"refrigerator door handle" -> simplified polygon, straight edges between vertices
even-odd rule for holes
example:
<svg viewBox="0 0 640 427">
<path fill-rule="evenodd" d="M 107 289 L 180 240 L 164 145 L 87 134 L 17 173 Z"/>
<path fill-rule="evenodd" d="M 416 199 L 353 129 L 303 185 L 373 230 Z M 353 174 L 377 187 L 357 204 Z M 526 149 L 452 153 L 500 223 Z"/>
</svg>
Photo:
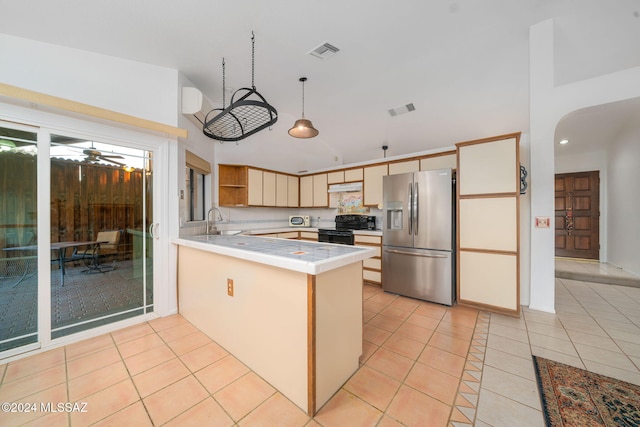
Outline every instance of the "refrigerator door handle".
<svg viewBox="0 0 640 427">
<path fill-rule="evenodd" d="M 419 189 L 418 182 L 415 183 L 414 195 L 415 193 L 414 200 L 414 217 L 415 221 L 414 226 L 414 235 L 418 236 L 419 226 Z"/>
<path fill-rule="evenodd" d="M 449 256 L 445 255 L 427 254 L 419 253 L 404 251 L 399 250 L 385 249 L 385 252 L 390 253 L 405 255 L 409 255 L 421 257 L 434 258 L 446 258 Z"/>
<path fill-rule="evenodd" d="M 413 230 L 413 219 L 414 221 L 413 212 L 413 194 L 412 189 L 413 191 L 413 187 L 412 183 L 409 183 L 408 190 L 408 199 L 407 208 L 409 216 L 408 221 L 408 234 L 412 236 Z"/>
</svg>

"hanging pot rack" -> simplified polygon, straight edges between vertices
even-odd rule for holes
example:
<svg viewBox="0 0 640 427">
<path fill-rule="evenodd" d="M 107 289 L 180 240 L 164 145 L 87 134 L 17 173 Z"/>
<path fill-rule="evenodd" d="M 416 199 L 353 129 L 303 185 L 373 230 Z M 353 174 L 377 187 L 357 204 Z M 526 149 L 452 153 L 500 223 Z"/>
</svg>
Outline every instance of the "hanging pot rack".
<svg viewBox="0 0 640 427">
<path fill-rule="evenodd" d="M 225 64 L 224 57 L 222 62 L 223 78 L 223 107 L 214 109 L 207 113 L 203 127 L 203 133 L 208 137 L 223 142 L 237 142 L 275 124 L 277 120 L 277 110 L 271 105 L 266 100 L 256 89 L 254 81 L 255 69 L 255 37 L 252 31 L 252 88 L 241 88 L 233 93 L 229 107 L 225 107 L 226 103 L 225 95 L 226 91 L 225 72 Z"/>
</svg>

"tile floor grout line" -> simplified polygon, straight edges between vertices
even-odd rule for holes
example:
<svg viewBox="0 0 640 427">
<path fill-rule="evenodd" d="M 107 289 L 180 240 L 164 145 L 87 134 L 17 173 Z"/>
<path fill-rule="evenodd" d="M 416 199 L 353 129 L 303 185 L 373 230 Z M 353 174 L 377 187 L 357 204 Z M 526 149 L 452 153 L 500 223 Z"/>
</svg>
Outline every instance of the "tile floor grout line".
<svg viewBox="0 0 640 427">
<path fill-rule="evenodd" d="M 119 409 L 118 411 L 110 414 L 106 417 L 101 420 L 103 420 L 122 411 L 127 408 L 133 405 L 139 401 L 141 404 L 152 426 L 155 426 L 148 409 L 133 378 L 133 376 L 127 365 L 119 347 L 112 332 L 108 334 L 111 337 L 113 344 L 128 375 L 128 378 L 131 382 L 138 396 L 139 400 Z M 122 342 L 125 343 L 140 338 L 140 337 L 125 341 Z M 144 324 L 146 324 L 153 329 L 147 320 Z M 154 329 L 153 333 L 157 334 Z"/>
<path fill-rule="evenodd" d="M 562 285 L 571 295 L 576 301 L 589 315 L 598 325 L 602 329 L 606 335 L 614 344 L 632 365 L 636 366 L 635 364 L 628 354 L 622 349 L 618 343 L 618 340 L 611 336 L 609 332 L 604 328 L 602 326 L 596 317 L 591 314 L 586 308 L 581 301 L 577 299 L 573 292 L 561 281 Z M 581 355 L 573 339 L 569 336 L 573 347 L 581 362 L 585 369 L 587 365 L 583 355 Z M 593 361 L 593 362 L 613 368 L 619 369 L 633 373 L 632 371 L 614 366 L 601 362 Z M 616 312 L 622 315 L 626 318 L 622 312 L 621 314 L 617 308 L 605 300 L 605 302 L 614 308 Z M 565 330 L 568 330 L 561 318 L 558 318 Z M 586 284 L 592 291 L 597 293 L 591 286 L 585 282 L 581 282 Z M 604 300 L 602 296 L 598 294 L 600 298 Z"/>
</svg>

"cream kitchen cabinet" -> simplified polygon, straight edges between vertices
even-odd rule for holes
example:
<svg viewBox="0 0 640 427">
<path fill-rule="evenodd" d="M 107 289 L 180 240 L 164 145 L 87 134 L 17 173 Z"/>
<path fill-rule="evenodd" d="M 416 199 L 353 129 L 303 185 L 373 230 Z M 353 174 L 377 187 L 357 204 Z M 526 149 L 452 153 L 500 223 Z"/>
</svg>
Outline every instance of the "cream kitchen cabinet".
<svg viewBox="0 0 640 427">
<path fill-rule="evenodd" d="M 313 207 L 328 207 L 329 203 L 328 198 L 328 175 L 326 173 L 322 174 L 313 175 Z"/>
<path fill-rule="evenodd" d="M 300 177 L 300 207 L 328 207 L 328 177 L 326 173 L 321 174 L 311 175 Z"/>
<path fill-rule="evenodd" d="M 382 204 L 383 176 L 388 175 L 388 164 L 384 163 L 379 165 L 364 167 L 364 182 L 363 186 L 364 196 L 364 204 L 368 206 L 372 206 L 376 207 Z"/>
<path fill-rule="evenodd" d="M 375 256 L 372 257 L 363 261 L 363 281 L 369 283 L 378 285 L 382 285 L 382 262 L 381 258 L 382 250 L 382 237 L 373 235 L 364 235 L 354 234 L 354 241 L 355 245 L 365 246 L 374 248 L 376 251 Z"/>
<path fill-rule="evenodd" d="M 276 206 L 276 173 L 267 171 L 263 171 L 263 206 L 271 207 Z"/>
<path fill-rule="evenodd" d="M 318 232 L 306 231 L 300 231 L 300 239 L 303 240 L 315 241 L 316 243 L 318 240 Z"/>
<path fill-rule="evenodd" d="M 390 175 L 399 174 L 403 173 L 416 172 L 420 170 L 420 161 L 417 159 L 414 160 L 389 163 L 388 168 L 389 168 L 388 173 Z"/>
<path fill-rule="evenodd" d="M 313 207 L 313 193 L 314 189 L 313 182 L 313 178 L 314 177 L 311 175 L 300 177 L 300 207 Z"/>
<path fill-rule="evenodd" d="M 249 206 L 286 207 L 298 207 L 298 200 L 299 178 L 293 175 L 241 165 L 235 165 L 219 164 L 218 169 L 219 206 L 238 206 L 245 207 Z"/>
<path fill-rule="evenodd" d="M 278 173 L 275 178 L 276 182 L 275 195 L 275 205 L 278 207 L 288 207 L 288 175 Z"/>
<path fill-rule="evenodd" d="M 437 155 L 428 157 L 420 160 L 420 171 L 442 169 L 446 168 L 457 169 L 456 153 L 454 152 L 449 154 Z"/>
<path fill-rule="evenodd" d="M 248 176 L 248 184 L 247 188 L 248 194 L 248 206 L 263 206 L 263 171 L 258 169 L 248 168 L 247 172 Z"/>
<path fill-rule="evenodd" d="M 328 184 L 335 184 L 344 183 L 345 181 L 345 177 L 344 170 L 338 170 L 340 171 L 330 172 L 327 174 L 328 180 Z"/>
<path fill-rule="evenodd" d="M 457 182 L 458 202 L 458 255 L 457 294 L 459 303 L 518 317 L 520 313 L 519 248 L 519 189 L 519 133 L 457 144 L 458 154 Z"/>
<path fill-rule="evenodd" d="M 295 176 L 287 175 L 287 207 L 299 207 L 299 178 Z"/>
<path fill-rule="evenodd" d="M 346 169 L 344 172 L 344 181 L 347 182 L 352 182 L 363 181 L 363 168 L 356 168 L 352 169 Z"/>
</svg>

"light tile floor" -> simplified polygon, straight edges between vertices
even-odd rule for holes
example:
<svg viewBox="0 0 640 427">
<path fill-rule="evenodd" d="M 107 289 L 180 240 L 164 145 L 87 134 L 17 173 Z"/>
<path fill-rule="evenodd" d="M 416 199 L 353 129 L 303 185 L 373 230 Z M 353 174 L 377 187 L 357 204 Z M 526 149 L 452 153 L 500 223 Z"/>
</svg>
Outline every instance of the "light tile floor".
<svg viewBox="0 0 640 427">
<path fill-rule="evenodd" d="M 262 379 L 179 315 L 163 318 L 5 364 L 0 366 L 0 402 L 86 402 L 86 412 L 37 412 L 0 414 L 0 425 L 61 426 L 107 425 L 118 426 L 382 426 L 513 426 L 516 419 L 520 426 L 544 426 L 531 355 L 535 354 L 640 384 L 640 289 L 556 279 L 557 315 L 524 309 L 520 319 L 455 306 L 451 308 L 383 293 L 378 287 L 364 286 L 365 319 L 362 367 L 312 419 Z"/>
</svg>

